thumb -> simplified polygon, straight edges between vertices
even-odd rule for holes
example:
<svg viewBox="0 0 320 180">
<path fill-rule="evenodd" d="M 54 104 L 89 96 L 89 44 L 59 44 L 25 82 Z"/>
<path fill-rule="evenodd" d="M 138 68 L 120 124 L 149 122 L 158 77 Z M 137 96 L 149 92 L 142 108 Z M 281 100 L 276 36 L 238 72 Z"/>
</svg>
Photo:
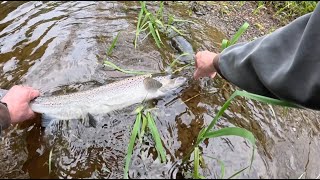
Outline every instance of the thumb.
<svg viewBox="0 0 320 180">
<path fill-rule="evenodd" d="M 211 74 L 210 77 L 213 78 L 216 76 L 217 72 L 215 72 Z"/>
<path fill-rule="evenodd" d="M 31 100 L 39 96 L 40 94 L 41 93 L 37 90 L 31 90 L 29 96 L 30 100 Z"/>
<path fill-rule="evenodd" d="M 200 77 L 200 75 L 199 70 L 196 70 L 194 74 L 194 77 L 197 81 Z"/>
</svg>

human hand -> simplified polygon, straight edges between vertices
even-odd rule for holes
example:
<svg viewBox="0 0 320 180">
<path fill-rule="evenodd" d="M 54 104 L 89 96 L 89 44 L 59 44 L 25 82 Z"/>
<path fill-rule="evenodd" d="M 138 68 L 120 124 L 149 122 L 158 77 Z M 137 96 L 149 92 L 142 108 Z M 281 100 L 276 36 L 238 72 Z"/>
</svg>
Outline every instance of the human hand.
<svg viewBox="0 0 320 180">
<path fill-rule="evenodd" d="M 196 69 L 194 73 L 194 78 L 197 79 L 201 78 L 202 77 L 209 77 L 214 78 L 217 73 L 213 65 L 213 61 L 214 57 L 218 54 L 205 50 L 207 51 L 200 51 L 196 54 L 196 58 L 195 63 Z"/>
<path fill-rule="evenodd" d="M 11 123 L 18 123 L 32 118 L 35 114 L 31 109 L 29 106 L 29 102 L 40 95 L 40 92 L 30 87 L 24 86 L 20 86 L 16 85 L 12 87 L 2 99 L 1 101 L 7 104 L 11 119 Z"/>
</svg>

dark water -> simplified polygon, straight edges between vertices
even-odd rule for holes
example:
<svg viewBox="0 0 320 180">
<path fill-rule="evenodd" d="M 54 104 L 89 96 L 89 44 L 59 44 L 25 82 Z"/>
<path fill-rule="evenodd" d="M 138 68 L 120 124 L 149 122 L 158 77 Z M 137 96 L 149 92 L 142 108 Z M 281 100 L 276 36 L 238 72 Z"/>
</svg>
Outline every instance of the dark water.
<svg viewBox="0 0 320 180">
<path fill-rule="evenodd" d="M 134 2 L 0 2 L 0 87 L 5 90 L 16 84 L 25 84 L 41 90 L 44 95 L 61 94 L 80 91 L 118 80 L 129 75 L 102 67 L 105 56 L 105 52 L 117 34 L 121 32 L 115 49 L 109 60 L 118 65 L 127 69 L 146 70 L 162 72 L 169 66 L 176 54 L 168 39 L 163 40 L 165 46 L 161 49 L 157 48 L 151 36 L 139 43 L 136 50 L 133 43 L 140 3 Z M 40 125 L 40 115 L 35 119 L 13 126 L 6 130 L 0 144 L 0 178 L 122 178 L 130 135 L 135 116 L 131 113 L 138 105 L 133 106 L 97 117 L 98 121 L 96 129 L 79 120 L 58 122 L 51 134 L 45 134 Z M 237 126 L 245 128 L 253 132 L 257 139 L 257 147 L 251 172 L 245 171 L 237 177 L 244 178 L 297 178 L 301 175 L 308 178 L 317 178 L 320 172 L 319 163 L 320 158 L 319 131 L 319 113 L 312 111 L 289 109 L 265 105 L 242 98 L 237 98 L 219 121 L 216 129 L 229 126 Z M 131 178 L 190 178 L 191 168 L 185 174 L 179 167 L 181 160 L 190 149 L 202 127 L 208 125 L 226 100 L 231 95 L 235 88 L 219 77 L 213 80 L 205 79 L 198 81 L 192 80 L 193 66 L 180 73 L 189 77 L 188 84 L 176 93 L 151 102 L 156 108 L 153 112 L 156 117 L 156 124 L 167 152 L 168 163 L 160 163 L 157 159 L 151 134 L 147 133 L 142 144 L 135 146 L 129 172 Z M 205 159 L 206 167 L 200 170 L 206 178 L 219 178 L 221 169 L 217 161 L 207 157 L 213 157 L 224 161 L 226 169 L 226 177 L 249 165 L 252 148 L 250 144 L 241 137 L 223 137 L 205 141 L 201 146 Z M 165 5 L 165 10 L 182 19 L 194 20 L 198 24 L 188 24 L 182 27 L 196 51 L 207 49 L 218 49 L 224 35 L 214 27 L 215 22 L 210 19 L 195 18 L 195 15 L 189 16 L 187 5 L 176 2 Z M 51 150 L 52 154 L 51 160 L 52 170 L 49 174 L 49 155 Z M 157 3 L 149 8 L 157 8 Z"/>
</svg>

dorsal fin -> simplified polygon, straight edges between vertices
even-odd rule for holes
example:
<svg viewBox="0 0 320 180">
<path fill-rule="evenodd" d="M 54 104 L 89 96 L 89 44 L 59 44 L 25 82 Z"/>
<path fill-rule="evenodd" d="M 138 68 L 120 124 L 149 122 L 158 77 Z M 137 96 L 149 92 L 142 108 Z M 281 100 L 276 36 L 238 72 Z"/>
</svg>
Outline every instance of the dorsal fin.
<svg viewBox="0 0 320 180">
<path fill-rule="evenodd" d="M 162 83 L 161 83 L 158 81 L 150 77 L 146 77 L 148 78 L 145 78 L 143 82 L 144 82 L 144 85 L 147 90 L 147 91 L 154 92 L 160 88 L 161 86 L 162 88 Z"/>
</svg>

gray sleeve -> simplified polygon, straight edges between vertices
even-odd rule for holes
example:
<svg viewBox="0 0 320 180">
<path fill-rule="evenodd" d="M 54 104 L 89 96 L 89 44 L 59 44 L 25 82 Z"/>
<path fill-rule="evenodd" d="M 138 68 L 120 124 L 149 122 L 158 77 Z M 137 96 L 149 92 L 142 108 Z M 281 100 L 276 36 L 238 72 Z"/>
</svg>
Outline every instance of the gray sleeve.
<svg viewBox="0 0 320 180">
<path fill-rule="evenodd" d="M 319 3 L 313 13 L 307 14 L 298 18 L 289 24 L 279 29 L 268 35 L 259 38 L 253 41 L 245 43 L 240 43 L 229 47 L 220 53 L 220 57 L 218 63 L 221 75 L 233 84 L 246 91 L 274 98 L 290 101 L 308 108 L 315 109 L 320 109 L 320 6 Z"/>
</svg>

